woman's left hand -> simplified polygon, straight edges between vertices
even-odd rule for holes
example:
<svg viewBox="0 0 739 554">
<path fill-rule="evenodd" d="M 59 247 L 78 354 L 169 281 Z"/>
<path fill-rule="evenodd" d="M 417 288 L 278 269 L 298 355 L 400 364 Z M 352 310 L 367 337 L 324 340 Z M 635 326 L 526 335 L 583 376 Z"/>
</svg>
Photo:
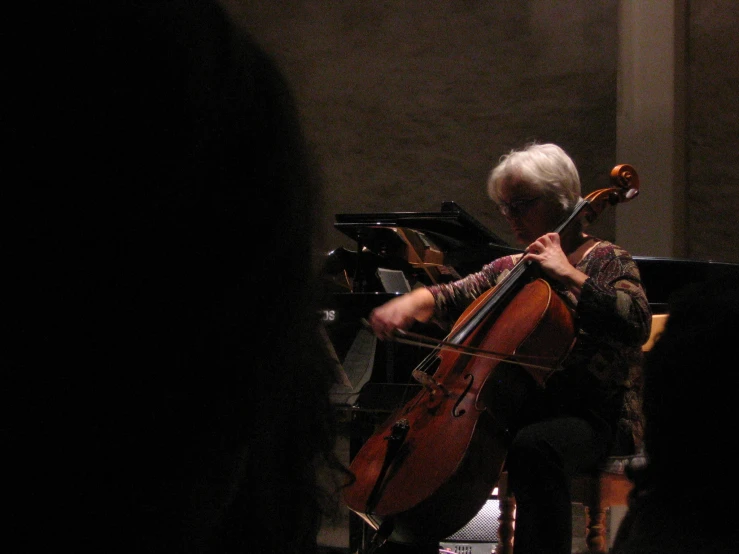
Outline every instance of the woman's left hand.
<svg viewBox="0 0 739 554">
<path fill-rule="evenodd" d="M 588 276 L 578 270 L 571 264 L 561 246 L 559 233 L 550 232 L 540 237 L 530 244 L 525 251 L 524 260 L 530 260 L 539 264 L 544 273 L 551 278 L 561 282 L 577 293 L 581 288 Z"/>
</svg>

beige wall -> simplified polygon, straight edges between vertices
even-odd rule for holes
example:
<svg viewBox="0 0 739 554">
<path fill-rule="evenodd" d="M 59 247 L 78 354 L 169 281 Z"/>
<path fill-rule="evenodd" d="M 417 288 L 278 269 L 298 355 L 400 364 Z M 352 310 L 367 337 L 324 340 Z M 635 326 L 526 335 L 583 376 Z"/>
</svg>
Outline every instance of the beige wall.
<svg viewBox="0 0 739 554">
<path fill-rule="evenodd" d="M 500 155 L 531 140 L 557 142 L 571 154 L 581 171 L 584 193 L 607 186 L 610 169 L 618 163 L 633 163 L 640 175 L 652 176 L 659 163 L 643 157 L 648 166 L 640 168 L 635 160 L 617 158 L 619 103 L 619 79 L 623 79 L 623 61 L 619 62 L 619 20 L 625 0 L 523 0 L 516 2 L 417 0 L 383 2 L 308 0 L 221 0 L 278 61 L 296 94 L 307 135 L 324 172 L 324 199 L 318 253 L 353 244 L 331 226 L 335 212 L 437 211 L 442 201 L 453 200 L 506 240 L 513 239 L 485 193 L 485 177 Z M 634 241 L 633 254 L 739 262 L 739 162 L 737 158 L 739 73 L 736 40 L 739 18 L 731 0 L 683 0 L 684 33 L 676 27 L 686 46 L 674 52 L 675 62 L 665 60 L 670 71 L 683 71 L 687 86 L 673 92 L 685 95 L 684 121 L 670 119 L 685 130 L 683 140 L 642 119 L 639 124 L 655 131 L 647 146 L 661 140 L 655 150 L 679 156 L 678 199 L 683 194 L 685 203 L 666 207 L 663 197 L 674 194 L 675 181 L 666 181 L 658 171 L 654 182 L 642 179 L 643 197 L 605 211 L 594 227 L 598 235 L 615 241 L 617 213 L 646 236 L 672 232 L 671 240 Z M 643 29 L 634 39 L 652 40 Z M 654 102 L 648 95 L 636 101 Z"/>
<path fill-rule="evenodd" d="M 739 12 L 735 0 L 690 0 L 689 5 L 688 33 L 689 41 L 686 54 L 688 69 L 688 111 L 687 178 L 686 195 L 688 210 L 686 215 L 690 257 L 723 261 L 739 262 L 739 62 L 739 41 L 735 38 L 739 32 Z"/>
</svg>

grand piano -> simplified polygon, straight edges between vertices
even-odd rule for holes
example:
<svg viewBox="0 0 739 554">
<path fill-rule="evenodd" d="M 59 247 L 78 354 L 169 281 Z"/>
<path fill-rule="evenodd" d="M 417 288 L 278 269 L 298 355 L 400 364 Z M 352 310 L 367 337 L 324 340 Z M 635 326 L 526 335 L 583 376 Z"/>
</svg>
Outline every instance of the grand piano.
<svg viewBox="0 0 739 554">
<path fill-rule="evenodd" d="M 323 313 L 325 327 L 338 361 L 345 365 L 347 378 L 336 394 L 336 402 L 354 405 L 366 384 L 407 384 L 411 369 L 428 353 L 423 348 L 405 346 L 389 343 L 382 348 L 363 328 L 361 321 L 375 307 L 417 286 L 450 281 L 478 270 L 486 263 L 499 256 L 519 252 L 453 201 L 442 202 L 439 212 L 340 213 L 335 215 L 334 227 L 355 242 L 354 249 L 338 248 L 327 254 L 322 273 L 325 291 Z M 666 258 L 635 256 L 653 313 L 665 313 L 672 292 L 690 283 L 699 282 L 727 272 L 739 278 L 739 264 Z M 365 400 L 372 405 L 382 406 L 395 400 L 387 386 L 380 397 Z M 441 338 L 441 331 L 433 324 L 418 331 Z"/>
<path fill-rule="evenodd" d="M 450 281 L 478 270 L 486 263 L 502 255 L 520 252 L 487 228 L 455 202 L 443 202 L 438 212 L 343 213 L 335 215 L 334 227 L 355 243 L 353 248 L 337 248 L 326 256 L 322 272 L 324 291 L 322 311 L 326 337 L 335 357 L 342 380 L 334 386 L 333 403 L 348 415 L 350 440 L 349 456 L 353 456 L 381 422 L 396 408 L 405 404 L 421 387 L 411 379 L 411 371 L 430 353 L 426 348 L 390 341 L 380 342 L 361 324 L 373 308 L 417 286 Z M 672 292 L 690 283 L 699 282 L 728 273 L 739 279 L 739 264 L 636 256 L 637 262 L 653 313 L 666 313 L 668 301 Z M 497 531 L 497 515 L 484 509 L 478 517 L 485 514 L 486 520 L 483 525 L 477 519 L 450 539 L 465 540 L 476 533 L 493 534 Z M 363 541 L 364 526 L 357 518 L 352 520 L 350 544 L 354 547 Z M 417 323 L 417 332 L 442 339 L 444 331 L 435 325 Z M 483 536 L 476 540 L 489 540 Z"/>
<path fill-rule="evenodd" d="M 335 391 L 335 402 L 356 405 L 360 393 L 364 396 L 361 405 L 376 408 L 393 407 L 405 388 L 379 385 L 407 385 L 411 371 L 428 352 L 423 348 L 391 343 L 378 343 L 362 325 L 361 321 L 375 307 L 418 286 L 450 281 L 478 270 L 486 262 L 505 254 L 518 252 L 454 202 L 443 202 L 440 212 L 411 212 L 336 214 L 335 228 L 356 242 L 355 249 L 338 248 L 328 253 L 323 270 L 325 288 L 323 320 L 338 360 L 342 363 L 347 378 Z M 441 338 L 441 330 L 436 325 L 419 325 L 419 331 Z"/>
</svg>

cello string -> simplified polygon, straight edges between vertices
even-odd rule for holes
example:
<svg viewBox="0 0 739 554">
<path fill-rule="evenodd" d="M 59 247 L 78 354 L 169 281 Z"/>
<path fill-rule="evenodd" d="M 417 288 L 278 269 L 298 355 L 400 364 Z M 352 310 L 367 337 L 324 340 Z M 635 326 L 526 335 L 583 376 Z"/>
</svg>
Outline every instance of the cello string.
<svg viewBox="0 0 739 554">
<path fill-rule="evenodd" d="M 548 371 L 552 371 L 552 367 L 532 363 L 523 361 L 525 358 L 545 361 L 555 359 L 550 357 L 515 354 L 504 354 L 468 346 L 451 343 L 403 331 L 397 332 L 407 336 L 422 337 L 422 340 L 406 338 L 401 335 L 394 338 L 394 341 L 406 344 L 424 347 L 436 350 L 447 350 L 456 351 L 478 357 L 497 360 L 509 363 L 515 363 L 519 365 L 536 369 L 543 369 Z M 433 341 L 433 344 L 423 341 Z"/>
<path fill-rule="evenodd" d="M 557 361 L 552 357 L 517 354 L 509 354 L 486 350 L 451 342 L 444 339 L 437 339 L 413 332 L 396 329 L 392 341 L 431 349 L 437 352 L 441 350 L 451 350 L 469 354 L 475 356 L 518 364 L 527 367 L 538 369 L 552 370 L 551 366 L 544 366 L 523 361 L 524 360 Z M 432 351 L 415 369 L 427 373 L 427 368 L 432 367 L 437 359 Z M 371 326 L 367 320 L 362 317 L 361 322 L 364 327 L 371 331 Z"/>
</svg>

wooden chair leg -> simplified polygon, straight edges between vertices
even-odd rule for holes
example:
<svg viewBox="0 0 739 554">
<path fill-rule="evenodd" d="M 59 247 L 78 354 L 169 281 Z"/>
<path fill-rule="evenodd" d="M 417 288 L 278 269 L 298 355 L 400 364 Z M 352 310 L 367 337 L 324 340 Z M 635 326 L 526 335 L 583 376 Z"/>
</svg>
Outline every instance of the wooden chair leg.
<svg viewBox="0 0 739 554">
<path fill-rule="evenodd" d="M 514 496 L 508 491 L 507 473 L 503 472 L 500 477 L 498 485 L 498 495 L 500 515 L 499 517 L 498 538 L 498 543 L 494 554 L 513 554 L 513 539 L 515 520 L 515 509 L 516 505 Z"/>
<path fill-rule="evenodd" d="M 606 510 L 597 504 L 585 506 L 586 530 L 586 542 L 588 550 L 591 554 L 607 554 L 606 535 Z"/>
<path fill-rule="evenodd" d="M 582 496 L 582 502 L 584 507 L 586 530 L 586 544 L 590 554 L 607 554 L 606 527 L 606 507 L 603 501 L 603 493 L 599 477 L 587 477 L 581 478 Z"/>
<path fill-rule="evenodd" d="M 609 509 L 615 506 L 627 506 L 629 494 L 633 487 L 633 484 L 624 473 L 601 473 L 595 477 L 586 478 L 585 494 L 583 496 L 583 504 L 585 508 L 586 524 L 586 542 L 589 554 L 604 554 L 608 553 L 606 516 Z M 618 529 L 611 529 L 612 534 Z"/>
</svg>

